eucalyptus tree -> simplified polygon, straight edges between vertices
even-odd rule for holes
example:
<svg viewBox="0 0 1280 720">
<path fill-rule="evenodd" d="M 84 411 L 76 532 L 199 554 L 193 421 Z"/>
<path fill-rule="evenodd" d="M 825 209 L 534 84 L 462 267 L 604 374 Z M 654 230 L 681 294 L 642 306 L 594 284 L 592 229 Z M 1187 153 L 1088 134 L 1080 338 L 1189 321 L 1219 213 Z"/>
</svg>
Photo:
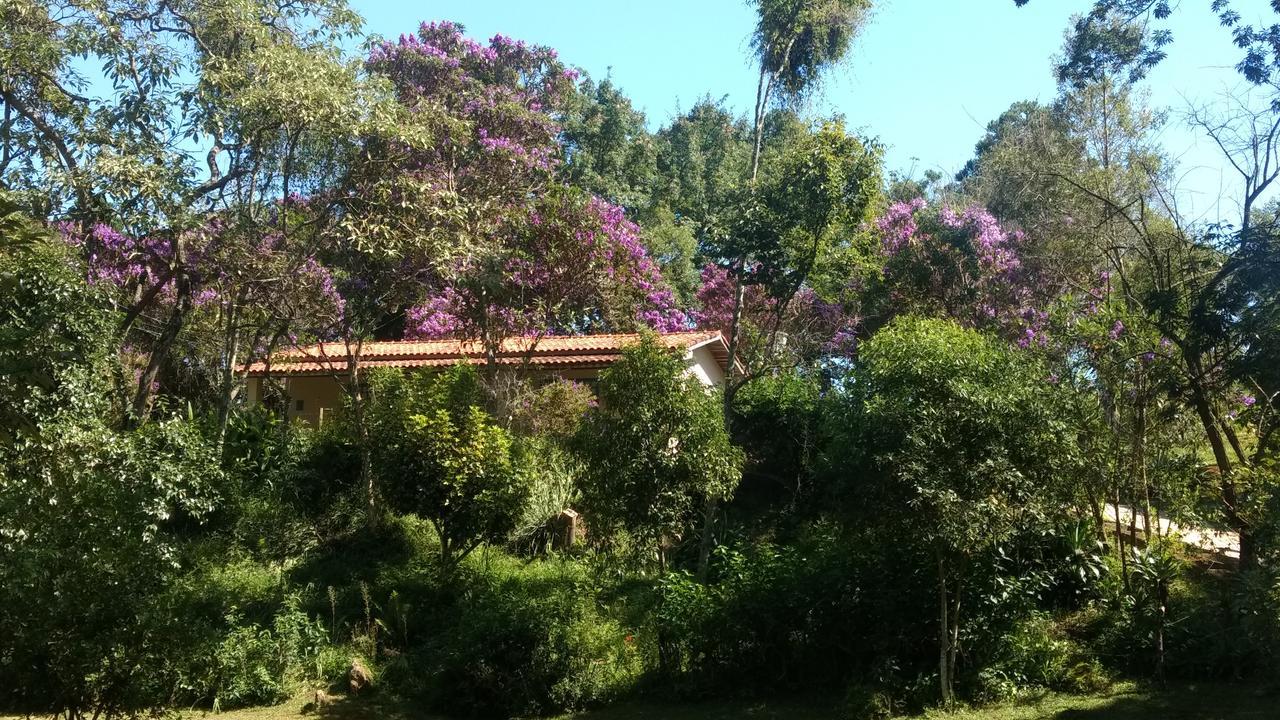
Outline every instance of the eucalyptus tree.
<svg viewBox="0 0 1280 720">
<path fill-rule="evenodd" d="M 759 68 L 754 111 L 749 186 L 754 191 L 759 176 L 767 115 L 775 104 L 793 104 L 803 100 L 818 89 L 824 73 L 844 59 L 870 15 L 871 0 L 755 0 L 757 23 L 750 42 Z M 728 359 L 729 375 L 726 381 L 725 412 L 729 417 L 736 384 L 735 371 L 740 342 L 740 329 L 746 284 L 756 259 L 747 246 L 724 248 L 722 260 L 729 268 L 735 285 L 728 341 Z"/>
<path fill-rule="evenodd" d="M 708 243 L 706 253 L 726 270 L 733 287 L 727 302 L 730 309 L 724 327 L 728 337 L 727 370 L 723 399 L 723 411 L 727 422 L 732 416 L 733 397 L 743 381 L 737 376 L 748 284 L 765 282 L 779 270 L 766 267 L 768 261 L 786 257 L 780 227 L 769 227 L 763 209 L 767 202 L 757 196 L 767 125 L 772 107 L 798 104 L 818 89 L 824 73 L 844 59 L 870 15 L 871 0 L 754 0 L 758 20 L 750 41 L 759 71 L 753 117 L 749 174 L 745 187 L 739 189 L 728 208 L 734 217 L 714 243 Z M 698 573 L 705 578 L 717 501 L 711 496 L 707 505 Z M 801 290 L 807 278 L 801 273 L 790 287 L 790 296 Z M 785 311 L 792 297 L 773 298 L 773 307 Z M 831 193 L 829 187 L 818 195 Z M 830 232 L 824 226 L 820 234 Z"/>
</svg>

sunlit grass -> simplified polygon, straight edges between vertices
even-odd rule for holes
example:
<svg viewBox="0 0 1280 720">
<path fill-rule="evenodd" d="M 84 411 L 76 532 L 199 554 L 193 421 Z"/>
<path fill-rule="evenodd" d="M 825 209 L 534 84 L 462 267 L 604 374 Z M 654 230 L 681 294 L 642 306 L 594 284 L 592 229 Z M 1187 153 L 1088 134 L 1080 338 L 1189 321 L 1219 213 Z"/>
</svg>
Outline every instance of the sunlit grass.
<svg viewBox="0 0 1280 720">
<path fill-rule="evenodd" d="M 1280 718 L 1280 693 L 1254 685 L 1201 684 L 1177 686 L 1158 691 L 1122 684 L 1104 695 L 1074 696 L 1055 694 L 1031 694 L 1017 702 L 951 711 L 933 710 L 912 717 L 922 720 L 1258 720 Z M 755 702 L 729 701 L 678 704 L 649 701 L 624 703 L 594 711 L 562 716 L 554 720 L 815 720 L 856 720 L 843 713 L 838 702 L 828 697 Z M 381 699 L 359 700 L 341 699 L 317 709 L 302 710 L 310 698 L 302 697 L 278 707 L 240 710 L 214 715 L 187 713 L 183 718 L 216 720 L 301 720 L 306 717 L 327 720 L 444 720 L 440 716 L 419 712 L 410 704 Z"/>
</svg>

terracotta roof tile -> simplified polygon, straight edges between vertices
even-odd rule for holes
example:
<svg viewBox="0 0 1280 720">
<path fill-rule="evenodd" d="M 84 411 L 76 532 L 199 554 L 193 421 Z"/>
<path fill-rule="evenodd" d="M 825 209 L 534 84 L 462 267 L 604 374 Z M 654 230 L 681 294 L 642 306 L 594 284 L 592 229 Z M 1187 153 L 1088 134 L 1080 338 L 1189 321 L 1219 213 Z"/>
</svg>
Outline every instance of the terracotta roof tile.
<svg viewBox="0 0 1280 720">
<path fill-rule="evenodd" d="M 498 356 L 498 364 L 506 366 L 528 365 L 535 368 L 597 368 L 609 365 L 619 357 L 623 348 L 638 341 L 639 334 L 599 334 L 579 336 L 548 336 L 534 341 L 530 338 L 511 338 L 504 342 Z M 484 348 L 475 341 L 367 341 L 360 346 L 361 367 L 388 367 L 405 368 L 449 366 L 461 362 L 480 365 L 486 361 Z M 250 377 L 329 374 L 346 372 L 347 348 L 344 343 L 331 342 L 294 348 L 277 353 L 269 364 L 257 361 L 247 368 Z M 717 360 L 723 366 L 727 358 L 727 348 L 720 331 L 693 331 L 658 335 L 660 341 L 669 348 L 690 350 L 709 344 Z"/>
</svg>

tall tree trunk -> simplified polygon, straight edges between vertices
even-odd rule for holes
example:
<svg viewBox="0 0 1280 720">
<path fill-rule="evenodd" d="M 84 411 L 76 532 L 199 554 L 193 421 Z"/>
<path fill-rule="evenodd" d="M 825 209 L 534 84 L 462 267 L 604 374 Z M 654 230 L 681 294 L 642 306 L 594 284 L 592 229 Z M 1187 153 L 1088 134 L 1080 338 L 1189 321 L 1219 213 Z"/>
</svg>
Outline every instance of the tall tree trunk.
<svg viewBox="0 0 1280 720">
<path fill-rule="evenodd" d="M 1221 425 L 1222 431 L 1234 453 L 1239 465 L 1246 466 L 1250 464 L 1249 456 L 1244 449 L 1242 444 L 1234 430 L 1228 422 L 1222 420 L 1219 414 L 1219 420 Z"/>
<path fill-rule="evenodd" d="M 1105 496 L 1100 500 L 1095 497 L 1090 497 L 1089 502 L 1091 513 L 1101 540 L 1105 541 L 1106 524 L 1103 509 L 1106 501 Z"/>
<path fill-rule="evenodd" d="M 1232 467 L 1223 437 L 1204 388 L 1200 379 L 1200 368 L 1197 360 L 1188 357 L 1187 363 L 1189 371 L 1193 405 L 1212 450 L 1220 477 L 1220 490 L 1227 520 L 1239 537 L 1240 547 L 1240 565 L 1242 569 L 1254 565 L 1254 548 L 1251 530 L 1238 512 L 1238 499 L 1232 473 Z"/>
<path fill-rule="evenodd" d="M 224 350 L 223 365 L 220 371 L 220 392 L 216 436 L 216 448 L 220 456 L 223 449 L 232 406 L 238 394 L 237 367 L 239 356 L 239 327 L 240 298 L 236 299 L 227 310 L 227 320 L 224 335 Z"/>
<path fill-rule="evenodd" d="M 735 284 L 734 303 L 727 352 L 727 363 L 724 380 L 722 413 L 726 429 L 732 437 L 733 402 L 736 391 L 736 377 L 737 355 L 739 351 L 743 305 L 745 297 L 745 286 L 742 278 L 744 266 L 740 263 L 735 273 Z M 714 544 L 714 521 L 718 510 L 719 498 L 709 495 L 704 504 L 704 520 L 695 575 L 698 582 L 705 582 L 708 574 L 710 554 Z"/>
<path fill-rule="evenodd" d="M 731 432 L 732 410 L 733 399 L 736 392 L 735 378 L 745 292 L 745 275 L 748 260 L 745 256 L 737 258 L 734 276 L 734 303 L 727 349 L 727 363 L 723 394 L 723 412 L 726 429 Z M 753 192 L 757 182 L 762 151 L 765 118 L 775 83 L 785 69 L 785 63 L 796 39 L 793 35 L 788 41 L 782 53 L 783 66 L 771 70 L 762 66 L 758 80 L 756 101 L 754 110 L 753 137 L 750 184 Z M 696 577 L 699 582 L 705 582 L 708 573 L 710 553 L 714 542 L 714 518 L 718 509 L 718 498 L 708 496 L 704 509 L 704 525 L 700 542 Z"/>
<path fill-rule="evenodd" d="M 1157 581 L 1157 622 L 1155 642 L 1156 646 L 1156 674 L 1157 680 L 1162 686 L 1165 682 L 1165 630 L 1167 625 L 1168 583 L 1162 579 Z"/>
<path fill-rule="evenodd" d="M 946 566 L 942 551 L 936 550 L 938 583 L 939 617 L 939 672 L 941 699 L 944 705 L 950 708 L 954 703 L 952 668 L 952 633 L 949 622 L 951 605 L 948 594 Z"/>
<path fill-rule="evenodd" d="M 362 349 L 362 340 L 357 342 L 353 353 L 349 342 L 347 346 L 347 360 L 353 418 L 356 428 L 360 451 L 361 472 L 361 483 L 365 490 L 366 500 L 367 521 L 371 526 L 378 521 L 376 483 L 372 467 L 372 455 L 371 440 L 367 425 L 363 379 L 361 375 L 360 356 Z"/>
<path fill-rule="evenodd" d="M 176 296 L 174 306 L 166 323 L 149 357 L 148 364 L 140 376 L 128 424 L 131 428 L 137 427 L 144 423 L 149 415 L 152 401 L 152 387 L 156 381 L 160 369 L 184 324 L 189 307 L 191 291 L 190 280 L 185 273 L 178 273 L 175 285 Z"/>
<path fill-rule="evenodd" d="M 1155 534 L 1151 521 L 1152 511 L 1152 505 L 1150 485 L 1148 472 L 1147 449 L 1148 418 L 1147 413 L 1147 396 L 1144 376 L 1140 380 L 1143 389 L 1138 398 L 1139 400 L 1136 410 L 1135 447 L 1135 458 L 1138 482 L 1142 492 L 1143 507 L 1144 533 L 1148 546 Z"/>
<path fill-rule="evenodd" d="M 1131 494 L 1129 508 L 1130 515 L 1128 528 L 1130 541 L 1133 547 L 1138 547 L 1137 534 L 1137 528 L 1138 512 L 1136 508 L 1136 500 Z"/>
<path fill-rule="evenodd" d="M 957 673 L 957 661 L 959 645 L 960 612 L 961 604 L 961 589 L 959 580 L 957 579 L 951 593 L 951 616 L 949 624 L 950 634 L 947 659 L 948 667 L 948 678 L 951 685 L 951 695 L 954 702 L 954 686 Z"/>
<path fill-rule="evenodd" d="M 1128 591 L 1130 586 L 1127 557 L 1125 550 L 1125 545 L 1121 515 L 1121 493 L 1119 483 L 1116 479 L 1114 486 L 1114 503 L 1115 517 L 1114 521 L 1117 546 L 1118 559 L 1120 560 L 1124 587 Z"/>
</svg>

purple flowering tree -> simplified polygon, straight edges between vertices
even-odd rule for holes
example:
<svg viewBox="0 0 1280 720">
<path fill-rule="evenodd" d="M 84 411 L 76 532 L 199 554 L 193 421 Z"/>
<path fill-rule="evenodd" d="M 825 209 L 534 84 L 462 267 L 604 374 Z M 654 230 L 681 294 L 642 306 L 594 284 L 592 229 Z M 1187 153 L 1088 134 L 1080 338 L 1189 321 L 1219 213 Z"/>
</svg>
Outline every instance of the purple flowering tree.
<svg viewBox="0 0 1280 720">
<path fill-rule="evenodd" d="M 403 105 L 430 118 L 436 141 L 425 147 L 389 149 L 398 173 L 411 177 L 422 192 L 414 195 L 414 209 L 434 236 L 445 238 L 445 251 L 422 257 L 416 268 L 425 293 L 407 312 L 406 336 L 428 338 L 450 337 L 480 340 L 493 360 L 504 338 L 603 330 L 627 330 L 643 325 L 666 331 L 688 327 L 688 321 L 640 240 L 638 228 L 626 219 L 621 209 L 563 185 L 554 175 L 562 156 L 559 119 L 571 98 L 577 73 L 558 61 L 555 51 L 497 35 L 484 44 L 466 38 L 456 23 L 423 23 L 418 32 L 375 47 L 367 61 L 370 69 L 390 78 Z"/>
<path fill-rule="evenodd" d="M 415 235 L 455 247 L 455 255 L 482 253 L 501 241 L 526 219 L 529 198 L 541 196 L 552 183 L 560 158 L 556 118 L 570 98 L 577 74 L 559 61 L 554 50 L 497 35 L 484 44 L 465 37 L 457 23 L 423 23 L 416 33 L 374 46 L 365 64 L 369 71 L 390 81 L 399 102 L 429 135 L 425 142 L 413 143 L 375 141 L 372 165 L 361 181 L 352 209 L 364 217 L 373 214 L 389 219 L 381 230 L 366 224 L 358 228 L 363 234 L 398 247 Z"/>
<path fill-rule="evenodd" d="M 401 317 L 408 337 L 449 337 L 482 341 L 493 362 L 504 338 L 611 328 L 629 329 L 643 322 L 666 330 L 687 324 L 655 265 L 644 253 L 635 226 L 626 221 L 620 210 L 564 186 L 556 176 L 563 155 L 559 122 L 572 95 L 577 72 L 561 64 L 553 50 L 497 35 L 484 44 L 465 37 L 459 24 L 423 23 L 416 33 L 375 45 L 366 60 L 367 71 L 388 81 L 408 123 L 422 132 L 419 137 L 371 133 L 341 192 L 329 194 L 330 221 L 320 235 L 342 302 L 316 333 L 341 340 L 346 357 L 331 359 L 346 388 L 364 453 L 364 472 L 371 511 L 377 498 L 370 468 L 361 379 L 361 348 L 369 337 L 393 337 Z"/>
<path fill-rule="evenodd" d="M 123 312 L 124 361 L 135 366 L 138 385 L 154 394 L 163 367 L 160 354 L 139 349 L 146 336 L 134 327 L 144 317 L 183 317 L 183 333 L 172 341 L 181 346 L 190 365 L 210 368 L 218 413 L 218 438 L 222 437 L 249 363 L 269 356 L 283 341 L 294 338 L 310 318 L 326 314 L 340 302 L 330 271 L 316 259 L 314 243 L 288 230 L 288 225 L 302 222 L 299 203 L 284 203 L 268 228 L 229 223 L 217 216 L 200 229 L 186 233 L 182 241 L 186 251 L 181 282 L 174 271 L 171 242 L 151 237 L 134 237 L 99 222 L 82 236 L 72 224 L 63 225 L 64 238 L 85 254 L 89 284 L 112 288 L 108 295 Z"/>
<path fill-rule="evenodd" d="M 493 361 L 504 339 L 511 337 L 529 337 L 531 348 L 542 335 L 600 331 L 627 331 L 643 326 L 663 332 L 687 329 L 691 322 L 677 304 L 658 267 L 641 242 L 638 228 L 626 219 L 621 209 L 579 192 L 565 189 L 549 193 L 528 215 L 524 224 L 507 238 L 498 252 L 490 256 L 462 258 L 435 279 L 437 289 L 423 302 L 409 310 L 406 336 L 422 338 L 479 338 Z"/>
<path fill-rule="evenodd" d="M 969 327 L 995 332 L 1020 347 L 1045 346 L 1049 312 L 1046 308 L 1057 295 L 1049 281 L 1022 260 L 1025 236 L 1019 231 L 1005 229 L 988 211 L 975 205 L 958 212 L 947 206 L 932 208 L 921 198 L 893 203 L 875 223 L 884 257 L 882 275 L 873 292 L 877 322 L 886 322 L 894 315 L 907 312 L 947 317 Z"/>
</svg>

